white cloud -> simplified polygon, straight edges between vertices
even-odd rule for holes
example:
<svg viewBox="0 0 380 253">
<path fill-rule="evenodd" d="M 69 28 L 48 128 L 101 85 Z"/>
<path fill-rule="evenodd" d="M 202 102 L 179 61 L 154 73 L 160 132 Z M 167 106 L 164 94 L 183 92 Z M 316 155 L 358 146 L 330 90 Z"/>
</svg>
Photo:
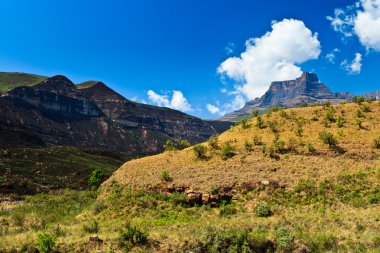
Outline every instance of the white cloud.
<svg viewBox="0 0 380 253">
<path fill-rule="evenodd" d="M 299 77 L 302 73 L 301 69 L 296 65 L 312 59 L 316 59 L 320 54 L 320 43 L 317 37 L 317 33 L 312 33 L 305 25 L 302 21 L 291 19 L 285 19 L 280 22 L 273 22 L 271 31 L 258 38 L 251 38 L 246 41 L 246 50 L 238 57 L 231 57 L 222 62 L 217 71 L 219 74 L 224 75 L 237 82 L 234 89 L 249 99 L 253 99 L 264 94 L 269 87 L 272 81 L 293 79 Z"/>
<path fill-rule="evenodd" d="M 336 54 L 340 52 L 341 51 L 337 48 L 334 49 L 334 50 L 327 54 L 326 54 L 325 58 L 331 63 L 333 64 L 335 63 L 336 55 Z"/>
<path fill-rule="evenodd" d="M 216 106 L 211 104 L 207 104 L 207 106 L 206 106 L 208 111 L 212 114 L 216 114 L 219 113 L 220 109 L 220 108 Z"/>
<path fill-rule="evenodd" d="M 171 101 L 170 98 L 167 94 L 161 95 L 160 95 L 155 92 L 151 90 L 150 89 L 147 93 L 149 100 L 155 104 L 156 105 L 170 108 L 178 110 L 185 112 L 189 112 L 193 111 L 193 110 L 186 98 L 181 91 L 173 91 Z"/>
<path fill-rule="evenodd" d="M 236 45 L 234 43 L 230 42 L 229 42 L 225 48 L 225 51 L 227 55 L 229 55 L 233 53 L 236 47 Z"/>
<path fill-rule="evenodd" d="M 220 106 L 217 105 L 207 104 L 207 108 L 209 112 L 213 114 L 224 115 L 227 113 L 240 109 L 245 105 L 246 101 L 241 95 L 236 95 L 232 101 L 228 103 L 226 103 Z"/>
<path fill-rule="evenodd" d="M 362 63 L 362 55 L 359 53 L 357 53 L 356 52 L 355 57 L 351 63 L 350 63 L 346 60 L 344 60 L 341 64 L 342 68 L 344 68 L 347 72 L 347 73 L 352 75 L 359 74 L 361 71 Z"/>
<path fill-rule="evenodd" d="M 361 0 L 352 6 L 348 6 L 345 10 L 340 9 L 336 9 L 333 17 L 327 17 L 327 19 L 331 21 L 331 24 L 335 31 L 342 33 L 346 37 L 350 37 L 356 35 L 362 45 L 366 47 L 367 50 L 372 49 L 376 51 L 380 51 L 380 0 Z"/>
</svg>

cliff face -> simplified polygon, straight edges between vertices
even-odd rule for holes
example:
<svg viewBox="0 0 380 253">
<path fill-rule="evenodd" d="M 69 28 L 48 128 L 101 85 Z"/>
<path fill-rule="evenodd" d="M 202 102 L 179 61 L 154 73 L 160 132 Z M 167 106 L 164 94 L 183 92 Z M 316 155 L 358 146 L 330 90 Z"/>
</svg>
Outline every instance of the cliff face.
<svg viewBox="0 0 380 253">
<path fill-rule="evenodd" d="M 263 110 L 275 106 L 287 108 L 296 107 L 303 103 L 314 103 L 318 102 L 329 101 L 334 104 L 347 100 L 352 99 L 352 94 L 348 92 L 344 92 L 332 93 L 327 86 L 319 81 L 316 74 L 305 72 L 302 76 L 294 80 L 272 82 L 267 92 L 261 97 L 249 102 L 241 109 L 226 115 L 221 120 L 230 120 L 244 116 L 251 113 L 253 109 Z"/>
<path fill-rule="evenodd" d="M 106 150 L 123 154 L 127 157 L 141 156 L 156 153 L 162 151 L 163 144 L 167 139 L 182 138 L 187 139 L 193 143 L 204 141 L 211 136 L 227 129 L 231 125 L 222 123 L 216 129 L 209 123 L 200 119 L 174 110 L 136 103 L 125 98 L 99 81 L 86 86 L 75 86 L 70 80 L 63 76 L 54 76 L 36 85 L 29 87 L 23 86 L 12 89 L 4 96 L 0 97 L 0 147 L 52 145 L 63 145 Z"/>
</svg>

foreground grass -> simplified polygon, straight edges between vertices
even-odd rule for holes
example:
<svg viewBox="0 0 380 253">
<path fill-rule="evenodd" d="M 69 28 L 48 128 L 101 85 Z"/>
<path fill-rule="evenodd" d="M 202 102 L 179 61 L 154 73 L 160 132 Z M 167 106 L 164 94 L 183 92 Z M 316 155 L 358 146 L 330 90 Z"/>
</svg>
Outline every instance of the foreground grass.
<svg viewBox="0 0 380 253">
<path fill-rule="evenodd" d="M 2 207 L 0 214 L 0 248 L 4 251 L 13 249 L 24 250 L 37 246 L 36 240 L 39 233 L 45 231 L 54 236 L 57 242 L 55 248 L 59 252 L 93 252 L 100 249 L 118 252 L 130 251 L 137 252 L 182 252 L 186 251 L 197 252 L 291 252 L 297 248 L 306 247 L 313 252 L 378 252 L 380 248 L 380 236 L 378 232 L 380 228 L 380 169 L 371 169 L 354 173 L 345 173 L 320 183 L 311 180 L 299 182 L 293 189 L 274 189 L 258 188 L 244 193 L 239 200 L 223 203 L 214 209 L 207 205 L 199 206 L 188 206 L 182 193 L 166 194 L 132 190 L 130 187 L 114 183 L 106 196 L 96 198 L 95 192 L 87 191 L 60 191 L 28 197 L 24 202 L 11 204 Z M 147 236 L 142 243 L 134 243 L 128 239 L 137 234 L 136 230 Z M 96 232 L 104 243 L 98 244 L 89 242 L 89 237 Z M 262 217 L 258 208 L 263 202 L 270 212 Z M 127 227 L 132 228 L 124 239 L 124 245 L 120 240 L 123 230 Z"/>
</svg>

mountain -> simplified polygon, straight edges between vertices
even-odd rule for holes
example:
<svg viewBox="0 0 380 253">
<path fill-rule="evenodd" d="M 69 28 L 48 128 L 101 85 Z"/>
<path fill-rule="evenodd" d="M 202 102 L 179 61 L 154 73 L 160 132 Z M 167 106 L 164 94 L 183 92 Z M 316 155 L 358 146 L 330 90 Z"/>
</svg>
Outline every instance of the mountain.
<svg viewBox="0 0 380 253">
<path fill-rule="evenodd" d="M 267 92 L 261 97 L 246 103 L 243 108 L 223 116 L 220 120 L 233 121 L 251 114 L 252 111 L 256 109 L 261 111 L 275 106 L 279 107 L 288 108 L 298 107 L 305 103 L 309 104 L 316 103 L 320 103 L 328 101 L 335 104 L 345 101 L 352 100 L 353 94 L 349 92 L 339 92 L 335 93 L 331 92 L 327 86 L 319 81 L 316 74 L 305 72 L 298 78 L 294 80 L 272 82 Z M 378 96 L 379 92 L 371 94 L 373 93 L 364 94 L 363 96 L 371 97 Z"/>
<path fill-rule="evenodd" d="M 214 128 L 211 123 L 175 110 L 137 103 L 129 100 L 117 93 L 101 82 L 88 82 L 77 86 L 64 76 L 54 76 L 34 85 L 17 87 L 10 90 L 0 98 L 0 147 L 10 147 L 22 145 L 42 146 L 47 145 L 60 145 L 99 149 L 123 154 L 127 157 L 138 156 L 160 152 L 164 143 L 168 139 L 182 138 L 194 143 L 203 141 L 215 134 L 227 129 L 231 123 L 218 123 L 224 127 Z"/>
</svg>

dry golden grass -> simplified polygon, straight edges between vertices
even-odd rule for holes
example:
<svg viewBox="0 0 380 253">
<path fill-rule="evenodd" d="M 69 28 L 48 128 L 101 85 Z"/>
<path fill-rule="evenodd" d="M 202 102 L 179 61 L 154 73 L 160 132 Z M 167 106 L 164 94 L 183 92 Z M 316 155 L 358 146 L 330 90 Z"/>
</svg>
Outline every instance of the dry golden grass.
<svg viewBox="0 0 380 253">
<path fill-rule="evenodd" d="M 380 151 L 373 148 L 373 140 L 376 136 L 380 136 L 380 105 L 374 102 L 370 104 L 371 112 L 366 112 L 363 125 L 366 129 L 360 129 L 354 124 L 356 113 L 360 106 L 356 104 L 346 104 L 334 106 L 336 119 L 340 114 L 344 116 L 346 122 L 344 127 L 338 128 L 336 123 L 331 123 L 331 127 L 325 128 L 323 121 L 324 115 L 328 109 L 321 107 L 310 107 L 285 110 L 286 114 L 292 118 L 298 118 L 302 117 L 307 120 L 303 128 L 303 137 L 296 136 L 295 131 L 297 124 L 295 120 L 280 116 L 280 112 L 274 112 L 269 116 L 263 115 L 264 123 L 276 120 L 279 126 L 278 133 L 287 146 L 291 137 L 304 144 L 310 142 L 316 150 L 316 154 L 308 154 L 305 146 L 298 144 L 296 151 L 281 155 L 279 160 L 274 159 L 264 156 L 261 146 L 254 146 L 252 151 L 244 151 L 244 145 L 245 140 L 252 142 L 255 135 L 260 136 L 265 144 L 270 145 L 274 138 L 274 134 L 269 127 L 261 130 L 255 126 L 256 118 L 248 121 L 248 128 L 243 129 L 242 125 L 238 125 L 219 136 L 219 142 L 220 146 L 228 142 L 232 145 L 236 154 L 233 158 L 226 160 L 221 159 L 217 151 L 213 150 L 208 146 L 207 160 L 197 160 L 191 147 L 181 151 L 167 152 L 158 155 L 130 161 L 124 164 L 105 184 L 114 181 L 137 188 L 148 188 L 160 184 L 162 171 L 167 171 L 172 176 L 174 184 L 190 186 L 194 189 L 209 190 L 212 185 L 229 185 L 249 180 L 275 180 L 291 187 L 301 179 L 312 178 L 318 181 L 333 177 L 343 172 L 362 171 L 379 165 Z M 343 149 L 344 153 L 332 150 L 319 139 L 319 134 L 322 131 L 332 132 L 338 139 L 339 147 Z M 313 114 L 318 114 L 318 121 L 312 121 Z"/>
</svg>

